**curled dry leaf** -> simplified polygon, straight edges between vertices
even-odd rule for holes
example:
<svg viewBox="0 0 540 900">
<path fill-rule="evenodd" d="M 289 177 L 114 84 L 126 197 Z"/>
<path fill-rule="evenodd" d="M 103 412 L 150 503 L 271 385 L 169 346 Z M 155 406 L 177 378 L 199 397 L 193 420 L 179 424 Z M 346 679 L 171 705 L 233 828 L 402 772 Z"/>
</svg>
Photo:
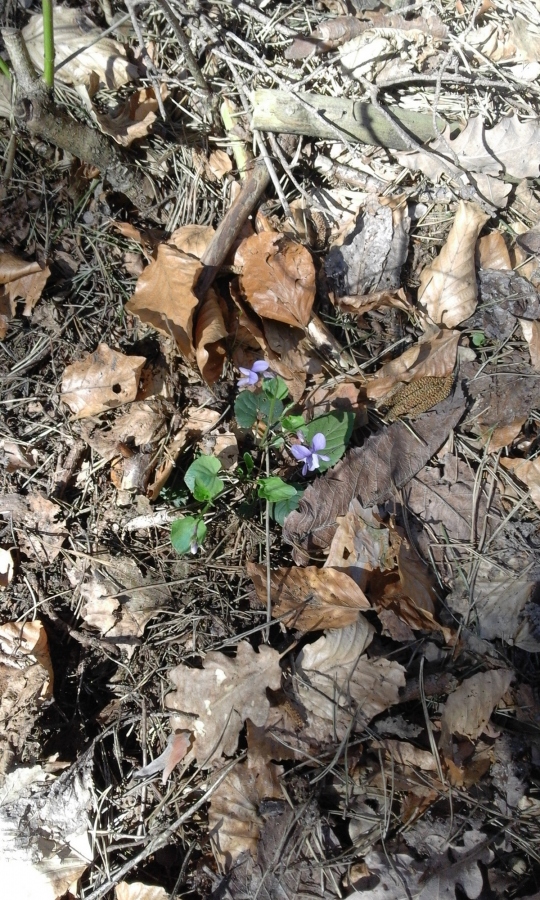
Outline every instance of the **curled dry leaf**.
<svg viewBox="0 0 540 900">
<path fill-rule="evenodd" d="M 214 290 L 210 287 L 198 313 L 195 334 L 195 343 L 197 364 L 200 372 L 207 384 L 212 385 L 221 377 L 225 360 L 225 350 L 224 341 L 228 334 L 218 296 Z"/>
<path fill-rule="evenodd" d="M 0 515 L 10 519 L 16 535 L 19 549 L 30 559 L 36 559 L 43 564 L 49 564 L 58 556 L 67 534 L 65 522 L 57 519 L 61 512 L 60 507 L 48 499 L 44 494 L 34 493 L 24 497 L 18 494 L 8 494 L 3 496 L 0 509 Z"/>
<path fill-rule="evenodd" d="M 500 464 L 506 469 L 512 471 L 515 476 L 526 485 L 530 491 L 533 502 L 540 508 L 540 460 L 538 457 L 534 459 L 509 458 L 505 457 L 500 459 Z"/>
<path fill-rule="evenodd" d="M 449 696 L 445 704 L 441 718 L 441 746 L 445 754 L 451 758 L 451 743 L 452 735 L 458 735 L 473 740 L 477 739 L 486 727 L 494 709 L 508 689 L 514 677 L 513 670 L 500 669 L 478 673 L 467 679 Z"/>
<path fill-rule="evenodd" d="M 366 387 L 366 395 L 373 400 L 379 400 L 385 397 L 401 383 L 407 383 L 424 378 L 442 378 L 451 374 L 454 370 L 456 362 L 458 344 L 461 334 L 457 331 L 439 330 L 437 334 L 428 340 L 421 341 L 409 348 L 400 356 L 384 365 L 368 383 Z"/>
<path fill-rule="evenodd" d="M 173 728 L 188 729 L 194 732 L 194 754 L 199 764 L 205 767 L 215 765 L 223 755 L 230 756 L 236 751 L 239 731 L 247 717 L 257 725 L 262 726 L 266 721 L 270 705 L 266 695 L 266 687 L 277 690 L 281 683 L 281 675 L 278 652 L 263 644 L 257 654 L 246 641 L 238 643 L 236 658 L 232 659 L 217 651 L 211 651 L 205 657 L 202 670 L 190 668 L 182 664 L 171 670 L 169 677 L 176 690 L 165 698 L 165 705 L 176 713 L 172 716 Z"/>
<path fill-rule="evenodd" d="M 452 328 L 470 317 L 476 308 L 477 296 L 477 288 L 475 270 L 475 244 L 481 229 L 488 217 L 476 204 L 460 201 L 450 233 L 438 257 L 422 272 L 418 297 L 418 302 L 427 312 L 434 322 Z"/>
<path fill-rule="evenodd" d="M 133 93 L 127 102 L 111 113 L 101 114 L 93 109 L 93 115 L 103 133 L 112 137 L 115 142 L 125 147 L 130 146 L 135 140 L 143 138 L 150 133 L 157 118 L 157 114 L 159 107 L 153 87 L 139 89 Z M 169 92 L 166 86 L 161 85 L 161 96 L 164 100 Z"/>
<path fill-rule="evenodd" d="M 124 444 L 130 448 L 153 444 L 166 435 L 167 418 L 165 410 L 159 400 L 137 401 L 130 404 L 128 408 L 118 415 L 111 427 L 106 423 L 81 423 L 80 433 L 83 438 L 103 459 L 108 461 L 119 454 L 120 450 L 119 445 Z"/>
<path fill-rule="evenodd" d="M 212 795 L 209 808 L 208 823 L 215 842 L 218 854 L 228 868 L 241 853 L 248 852 L 257 859 L 258 843 L 264 822 L 259 812 L 259 807 L 264 799 L 281 799 L 283 795 L 279 783 L 279 776 L 282 770 L 273 763 L 261 763 L 256 759 L 252 761 L 248 755 L 248 761 L 234 766 Z"/>
<path fill-rule="evenodd" d="M 194 292 L 194 285 L 201 269 L 198 259 L 180 250 L 170 244 L 161 244 L 157 247 L 156 258 L 151 261 L 137 281 L 135 292 L 126 305 L 126 310 L 137 316 L 143 323 L 151 326 L 175 341 L 181 354 L 190 362 L 194 361 L 193 334 L 193 319 L 198 300 Z"/>
<path fill-rule="evenodd" d="M 476 248 L 476 262 L 479 268 L 483 269 L 502 270 L 512 270 L 512 265 L 508 249 L 502 233 L 498 231 L 494 231 L 487 235 L 485 235 L 478 240 Z"/>
<path fill-rule="evenodd" d="M 100 82 L 110 89 L 116 89 L 138 76 L 137 68 L 127 60 L 124 48 L 116 41 L 110 37 L 101 37 L 101 31 L 80 9 L 56 6 L 54 12 L 54 27 L 55 61 L 57 67 L 69 56 L 78 51 L 76 56 L 56 71 L 54 76 L 62 82 L 89 86 L 97 74 Z M 43 71 L 43 15 L 32 15 L 28 25 L 21 31 L 31 59 L 38 71 Z"/>
<path fill-rule="evenodd" d="M 61 387 L 61 398 L 75 415 L 75 419 L 90 416 L 112 409 L 135 400 L 137 393 L 141 372 L 146 361 L 145 357 L 127 356 L 110 348 L 105 344 L 100 344 L 96 350 L 78 362 L 72 364 L 65 369 Z"/>
<path fill-rule="evenodd" d="M 274 618 L 280 618 L 285 626 L 304 632 L 320 630 L 327 628 L 341 628 L 354 623 L 358 616 L 358 610 L 371 608 L 369 602 L 362 591 L 347 574 L 330 568 L 319 569 L 315 567 L 300 568 L 294 567 L 289 569 L 281 568 L 271 572 L 271 592 Z M 266 566 L 248 562 L 247 571 L 255 586 L 259 603 L 266 606 Z"/>
<path fill-rule="evenodd" d="M 340 462 L 306 489 L 298 509 L 290 513 L 285 520 L 283 531 L 284 540 L 294 545 L 293 557 L 298 564 L 307 564 L 312 553 L 328 548 L 336 531 L 337 517 L 346 515 L 351 500 L 357 497 L 364 508 L 383 502 L 393 496 L 395 490 L 403 487 L 424 467 L 426 463 L 443 444 L 451 430 L 461 418 L 465 408 L 463 394 L 458 386 L 450 397 L 433 410 L 424 414 L 415 422 L 414 433 L 401 422 L 396 422 L 382 432 L 367 439 L 362 447 L 350 450 Z"/>
<path fill-rule="evenodd" d="M 315 296 L 315 270 L 310 253 L 301 245 L 273 232 L 263 232 L 243 240 L 237 251 L 234 262 L 243 266 L 240 285 L 243 294 L 256 313 L 263 318 L 273 319 L 296 327 L 306 327 L 309 321 Z"/>
<path fill-rule="evenodd" d="M 145 766 L 134 773 L 136 777 L 143 778 L 151 777 L 160 772 L 162 773 L 162 784 L 165 784 L 169 776 L 173 770 L 185 757 L 189 749 L 192 739 L 191 732 L 187 731 L 178 731 L 169 735 L 166 748 L 162 753 Z"/>
<path fill-rule="evenodd" d="M 40 297 L 50 274 L 49 267 L 42 269 L 39 263 L 24 260 L 9 252 L 0 252 L 0 339 L 5 338 L 9 323 L 16 313 L 16 300 L 22 298 L 25 302 L 23 314 L 29 316 Z"/>
<path fill-rule="evenodd" d="M 233 165 L 231 160 L 226 151 L 218 149 L 212 152 L 209 157 L 207 164 L 207 169 L 214 175 L 217 180 L 222 179 L 227 174 L 232 171 Z"/>
</svg>

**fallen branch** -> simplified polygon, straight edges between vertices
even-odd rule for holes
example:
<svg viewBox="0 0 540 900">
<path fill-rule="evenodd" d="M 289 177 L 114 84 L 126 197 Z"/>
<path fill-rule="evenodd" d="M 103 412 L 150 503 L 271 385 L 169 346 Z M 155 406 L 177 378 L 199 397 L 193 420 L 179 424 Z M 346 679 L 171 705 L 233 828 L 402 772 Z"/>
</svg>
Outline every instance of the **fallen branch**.
<svg viewBox="0 0 540 900">
<path fill-rule="evenodd" d="M 4 28 L 2 34 L 17 80 L 17 88 L 14 115 L 19 127 L 66 151 L 85 162 L 95 166 L 100 170 L 113 189 L 126 195 L 139 210 L 147 213 L 153 202 L 152 188 L 149 180 L 126 160 L 123 156 L 101 132 L 75 121 L 56 105 L 50 91 L 36 73 L 20 31 L 12 28 Z"/>
<path fill-rule="evenodd" d="M 336 140 L 336 128 L 340 132 L 344 140 L 355 141 L 397 150 L 410 150 L 410 145 L 384 115 L 370 103 L 330 97 L 308 93 L 298 95 L 270 89 L 260 89 L 252 94 L 253 110 L 252 128 L 265 131 L 297 134 L 332 140 Z M 416 142 L 425 143 L 440 136 L 434 129 L 433 116 L 393 107 L 392 114 Z M 444 129 L 446 122 L 437 116 L 436 122 L 440 130 Z"/>
</svg>

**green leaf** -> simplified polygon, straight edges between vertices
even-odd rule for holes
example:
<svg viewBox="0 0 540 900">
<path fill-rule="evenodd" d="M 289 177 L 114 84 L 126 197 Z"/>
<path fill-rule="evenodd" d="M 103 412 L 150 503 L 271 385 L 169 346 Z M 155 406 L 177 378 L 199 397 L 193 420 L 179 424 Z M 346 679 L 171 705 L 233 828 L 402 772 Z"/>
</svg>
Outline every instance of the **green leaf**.
<svg viewBox="0 0 540 900">
<path fill-rule="evenodd" d="M 243 459 L 245 466 L 247 474 L 250 475 L 254 469 L 255 463 L 252 456 L 248 451 L 243 454 Z"/>
<path fill-rule="evenodd" d="M 259 407 L 258 402 L 260 396 L 248 391 L 242 391 L 236 397 L 234 406 L 235 414 L 238 424 L 242 428 L 249 428 L 255 423 Z"/>
<path fill-rule="evenodd" d="M 300 429 L 305 438 L 306 444 L 310 445 L 315 433 L 323 433 L 326 439 L 326 449 L 321 451 L 323 455 L 330 456 L 327 462 L 321 460 L 318 471 L 324 471 L 333 466 L 343 455 L 351 436 L 354 423 L 354 413 L 346 411 L 336 411 L 314 419 L 307 425 Z"/>
<path fill-rule="evenodd" d="M 305 427 L 306 423 L 302 415 L 290 415 L 283 418 L 281 424 L 283 428 L 286 432 L 296 432 L 300 429 Z"/>
<path fill-rule="evenodd" d="M 173 522 L 171 526 L 171 542 L 174 548 L 179 554 L 183 555 L 191 551 L 191 547 L 195 543 L 198 545 L 202 544 L 206 536 L 207 530 L 206 526 L 203 520 L 191 516 L 187 516 Z"/>
<path fill-rule="evenodd" d="M 472 342 L 475 347 L 481 347 L 485 345 L 486 341 L 486 337 L 484 333 L 480 331 L 475 331 L 471 333 L 471 338 Z"/>
<path fill-rule="evenodd" d="M 258 496 L 271 502 L 278 502 L 293 497 L 296 493 L 296 489 L 291 485 L 287 484 L 280 478 L 276 476 L 266 478 L 262 478 L 258 483 Z"/>
<path fill-rule="evenodd" d="M 217 497 L 224 489 L 224 482 L 215 475 L 221 470 L 221 462 L 216 458 L 212 456 L 201 456 L 192 463 L 184 476 L 184 480 L 195 498 L 200 501 L 210 501 Z"/>
<path fill-rule="evenodd" d="M 262 394 L 258 396 L 258 408 L 265 423 L 269 426 L 276 424 L 280 419 L 284 410 L 284 405 L 279 399 L 275 399 L 266 395 Z"/>
<path fill-rule="evenodd" d="M 276 377 L 269 379 L 263 379 L 261 386 L 262 390 L 266 396 L 281 400 L 285 399 L 288 395 L 289 391 L 285 382 L 281 377 Z"/>
<path fill-rule="evenodd" d="M 282 526 L 287 515 L 298 508 L 299 504 L 304 492 L 304 489 L 295 489 L 295 495 L 277 502 L 273 505 L 272 514 L 275 521 Z"/>
</svg>

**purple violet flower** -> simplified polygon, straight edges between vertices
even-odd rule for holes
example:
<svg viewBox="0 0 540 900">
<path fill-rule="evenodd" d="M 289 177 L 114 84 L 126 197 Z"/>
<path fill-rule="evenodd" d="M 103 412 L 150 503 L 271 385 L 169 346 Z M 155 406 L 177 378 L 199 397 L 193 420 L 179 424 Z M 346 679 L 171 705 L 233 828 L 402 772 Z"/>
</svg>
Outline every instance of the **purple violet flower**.
<svg viewBox="0 0 540 900">
<path fill-rule="evenodd" d="M 258 381 L 260 373 L 264 373 L 269 369 L 269 364 L 264 360 L 256 360 L 253 364 L 251 368 L 238 367 L 244 377 L 240 378 L 237 383 L 238 387 L 243 387 L 247 385 L 255 385 Z"/>
<path fill-rule="evenodd" d="M 293 456 L 299 461 L 303 461 L 302 475 L 306 476 L 309 471 L 314 471 L 320 467 L 320 461 L 329 461 L 330 457 L 319 452 L 326 448 L 326 439 L 323 433 L 316 433 L 313 438 L 309 447 L 300 445 L 292 445 L 290 449 Z M 298 431 L 297 435 L 300 441 L 305 441 L 304 437 L 302 433 Z"/>
</svg>

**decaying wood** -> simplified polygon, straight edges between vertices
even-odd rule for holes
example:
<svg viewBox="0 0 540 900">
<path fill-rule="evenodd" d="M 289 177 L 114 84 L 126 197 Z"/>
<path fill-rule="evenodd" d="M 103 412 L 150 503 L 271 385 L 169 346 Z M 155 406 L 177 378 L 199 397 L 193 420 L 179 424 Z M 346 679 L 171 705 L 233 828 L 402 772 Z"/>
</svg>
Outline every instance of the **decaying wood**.
<svg viewBox="0 0 540 900">
<path fill-rule="evenodd" d="M 264 131 L 298 134 L 332 140 L 336 140 L 336 127 L 342 134 L 344 140 L 353 141 L 399 150 L 411 149 L 400 134 L 373 104 L 308 93 L 297 95 L 276 90 L 263 89 L 252 92 L 253 111 L 252 128 Z M 393 107 L 392 112 L 402 129 L 406 130 L 415 141 L 425 143 L 439 136 L 435 130 L 432 116 Z M 437 126 L 442 132 L 446 123 L 437 116 Z"/>
<path fill-rule="evenodd" d="M 113 189 L 126 195 L 140 211 L 147 212 L 153 203 L 151 184 L 147 178 L 124 158 L 120 150 L 116 149 L 105 135 L 96 129 L 78 123 L 57 107 L 51 93 L 37 75 L 20 32 L 16 29 L 6 28 L 1 31 L 17 78 L 17 93 L 14 115 L 19 127 L 53 144 L 85 162 L 95 166 L 100 170 Z"/>
</svg>

